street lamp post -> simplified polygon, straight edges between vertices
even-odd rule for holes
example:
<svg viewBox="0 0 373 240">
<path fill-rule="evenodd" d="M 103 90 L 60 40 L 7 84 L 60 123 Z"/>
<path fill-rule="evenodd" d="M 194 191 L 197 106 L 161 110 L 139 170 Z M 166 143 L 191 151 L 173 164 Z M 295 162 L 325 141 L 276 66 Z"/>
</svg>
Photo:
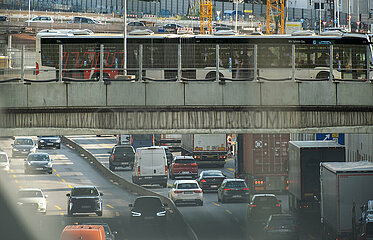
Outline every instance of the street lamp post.
<svg viewBox="0 0 373 240">
<path fill-rule="evenodd" d="M 126 75 L 127 75 L 127 9 L 126 11 L 127 6 L 126 1 L 128 0 L 124 0 L 123 9 L 124 7 L 124 62 L 123 67 L 124 65 L 124 70 L 123 74 Z"/>
<path fill-rule="evenodd" d="M 30 24 L 30 10 L 31 0 L 29 0 L 28 3 L 28 21 L 29 19 L 28 23 L 28 27 Z"/>
<path fill-rule="evenodd" d="M 234 1 L 236 4 L 236 13 L 235 26 L 235 30 L 237 33 L 238 28 L 237 24 L 238 26 L 238 3 L 242 3 L 244 1 L 242 0 L 234 0 Z"/>
</svg>

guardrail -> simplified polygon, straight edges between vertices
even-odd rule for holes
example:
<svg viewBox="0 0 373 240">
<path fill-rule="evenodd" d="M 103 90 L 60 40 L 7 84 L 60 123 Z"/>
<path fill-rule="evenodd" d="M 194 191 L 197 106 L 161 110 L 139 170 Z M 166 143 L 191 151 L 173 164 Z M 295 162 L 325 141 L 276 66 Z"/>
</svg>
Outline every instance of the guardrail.
<svg viewBox="0 0 373 240">
<path fill-rule="evenodd" d="M 155 196 L 160 197 L 163 203 L 167 203 L 169 208 L 173 211 L 174 217 L 180 221 L 180 223 L 186 226 L 186 232 L 190 240 L 198 240 L 197 236 L 189 224 L 185 221 L 183 216 L 176 206 L 172 200 L 162 195 L 156 193 L 138 185 L 127 181 L 107 168 L 100 162 L 94 157 L 92 153 L 82 147 L 74 141 L 62 135 L 61 141 L 66 144 L 69 145 L 77 151 L 87 157 L 91 164 L 96 167 L 97 170 L 105 177 L 113 182 L 117 183 L 119 187 L 127 191 L 129 191 L 135 194 L 145 196 Z"/>
</svg>

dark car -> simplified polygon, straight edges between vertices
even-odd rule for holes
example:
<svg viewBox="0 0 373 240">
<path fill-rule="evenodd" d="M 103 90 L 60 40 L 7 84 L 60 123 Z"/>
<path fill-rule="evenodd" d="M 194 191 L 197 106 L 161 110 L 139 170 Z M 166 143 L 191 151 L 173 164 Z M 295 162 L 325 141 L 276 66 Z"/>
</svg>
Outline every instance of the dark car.
<svg viewBox="0 0 373 240">
<path fill-rule="evenodd" d="M 198 176 L 198 166 L 196 162 L 192 156 L 175 156 L 175 157 L 172 163 L 169 168 L 169 176 L 171 179 L 175 179 L 175 177 L 191 177 L 195 180 Z"/>
<path fill-rule="evenodd" d="M 46 172 L 50 174 L 52 174 L 53 170 L 53 166 L 52 161 L 48 153 L 30 153 L 25 161 L 24 166 L 24 170 L 25 174 L 29 174 L 31 172 Z"/>
<path fill-rule="evenodd" d="M 178 28 L 183 28 L 183 26 L 173 23 L 167 23 L 169 24 L 165 24 L 160 30 L 164 32 L 172 33 L 176 33 Z"/>
<path fill-rule="evenodd" d="M 268 221 L 264 229 L 265 239 L 270 240 L 298 240 L 299 238 L 298 230 L 296 222 L 297 222 L 295 217 L 289 214 L 275 214 L 270 216 Z"/>
<path fill-rule="evenodd" d="M 197 180 L 202 190 L 217 190 L 226 177 L 220 170 L 207 170 L 201 172 L 199 177 L 198 180 Z"/>
<path fill-rule="evenodd" d="M 0 22 L 5 21 L 7 21 L 8 23 L 9 19 L 7 16 L 0 16 Z"/>
<path fill-rule="evenodd" d="M 131 23 L 130 21 L 127 25 L 129 26 L 136 27 L 145 27 L 145 24 L 142 22 L 137 21 L 133 21 Z"/>
<path fill-rule="evenodd" d="M 61 140 L 59 136 L 38 136 L 38 149 L 47 148 L 55 148 L 60 149 L 61 144 Z"/>
<path fill-rule="evenodd" d="M 130 217 L 131 225 L 134 227 L 138 226 L 149 225 L 162 228 L 165 227 L 166 222 L 167 212 L 165 208 L 167 205 L 162 203 L 161 199 L 159 197 L 151 196 L 136 197 L 134 204 L 129 204 L 130 210 Z"/>
<path fill-rule="evenodd" d="M 67 216 L 73 216 L 74 213 L 95 213 L 99 216 L 102 216 L 102 199 L 103 193 L 100 193 L 95 186 L 77 186 L 72 188 L 71 193 L 67 193 L 66 196 L 68 197 L 67 208 Z"/>
<path fill-rule="evenodd" d="M 106 238 L 106 240 L 115 240 L 115 236 L 117 233 L 116 231 L 112 232 L 108 224 L 106 223 L 97 222 L 99 223 L 94 223 L 90 222 L 92 223 L 84 223 L 84 225 L 96 225 L 103 226 L 105 232 Z"/>
<path fill-rule="evenodd" d="M 281 212 L 281 206 L 280 202 L 275 195 L 271 194 L 257 194 L 253 196 L 251 201 L 248 205 L 247 214 L 249 220 L 260 221 L 264 222 L 268 220 L 269 216 L 273 214 L 280 214 Z"/>
<path fill-rule="evenodd" d="M 109 158 L 109 169 L 113 171 L 115 171 L 116 166 L 117 167 L 129 167 L 132 171 L 134 164 L 135 152 L 133 147 L 130 145 L 116 145 L 111 149 Z"/>
<path fill-rule="evenodd" d="M 250 194 L 249 189 L 243 179 L 225 179 L 222 183 L 218 190 L 218 201 L 224 203 L 228 201 L 228 200 L 233 201 L 239 201 L 248 202 L 250 198 Z"/>
<path fill-rule="evenodd" d="M 22 156 L 26 156 L 30 153 L 34 153 L 36 150 L 36 146 L 32 138 L 26 137 L 17 137 L 12 145 L 12 157 Z"/>
<path fill-rule="evenodd" d="M 171 162 L 172 164 L 173 158 L 174 158 L 172 153 L 167 146 L 162 146 L 165 150 L 167 161 L 167 165 L 170 166 Z"/>
</svg>

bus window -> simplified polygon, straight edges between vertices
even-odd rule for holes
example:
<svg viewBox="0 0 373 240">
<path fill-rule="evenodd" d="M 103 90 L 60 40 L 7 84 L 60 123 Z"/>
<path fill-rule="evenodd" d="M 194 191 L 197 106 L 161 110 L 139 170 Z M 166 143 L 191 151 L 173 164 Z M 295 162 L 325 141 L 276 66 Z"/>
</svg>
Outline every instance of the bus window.
<svg viewBox="0 0 373 240">
<path fill-rule="evenodd" d="M 258 48 L 258 67 L 261 68 L 287 68 L 291 67 L 291 46 L 289 45 L 272 46 L 268 45 L 259 45 Z"/>
</svg>

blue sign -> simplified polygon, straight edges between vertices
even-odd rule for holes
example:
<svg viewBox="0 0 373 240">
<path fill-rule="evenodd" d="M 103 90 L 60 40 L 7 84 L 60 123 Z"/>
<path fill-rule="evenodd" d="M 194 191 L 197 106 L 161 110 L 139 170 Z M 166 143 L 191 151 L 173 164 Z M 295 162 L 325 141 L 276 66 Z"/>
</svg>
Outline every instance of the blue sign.
<svg viewBox="0 0 373 240">
<path fill-rule="evenodd" d="M 341 145 L 345 145 L 345 134 L 343 133 L 317 133 L 316 136 L 316 140 L 320 141 L 327 140 L 333 140 L 337 142 Z"/>
</svg>

